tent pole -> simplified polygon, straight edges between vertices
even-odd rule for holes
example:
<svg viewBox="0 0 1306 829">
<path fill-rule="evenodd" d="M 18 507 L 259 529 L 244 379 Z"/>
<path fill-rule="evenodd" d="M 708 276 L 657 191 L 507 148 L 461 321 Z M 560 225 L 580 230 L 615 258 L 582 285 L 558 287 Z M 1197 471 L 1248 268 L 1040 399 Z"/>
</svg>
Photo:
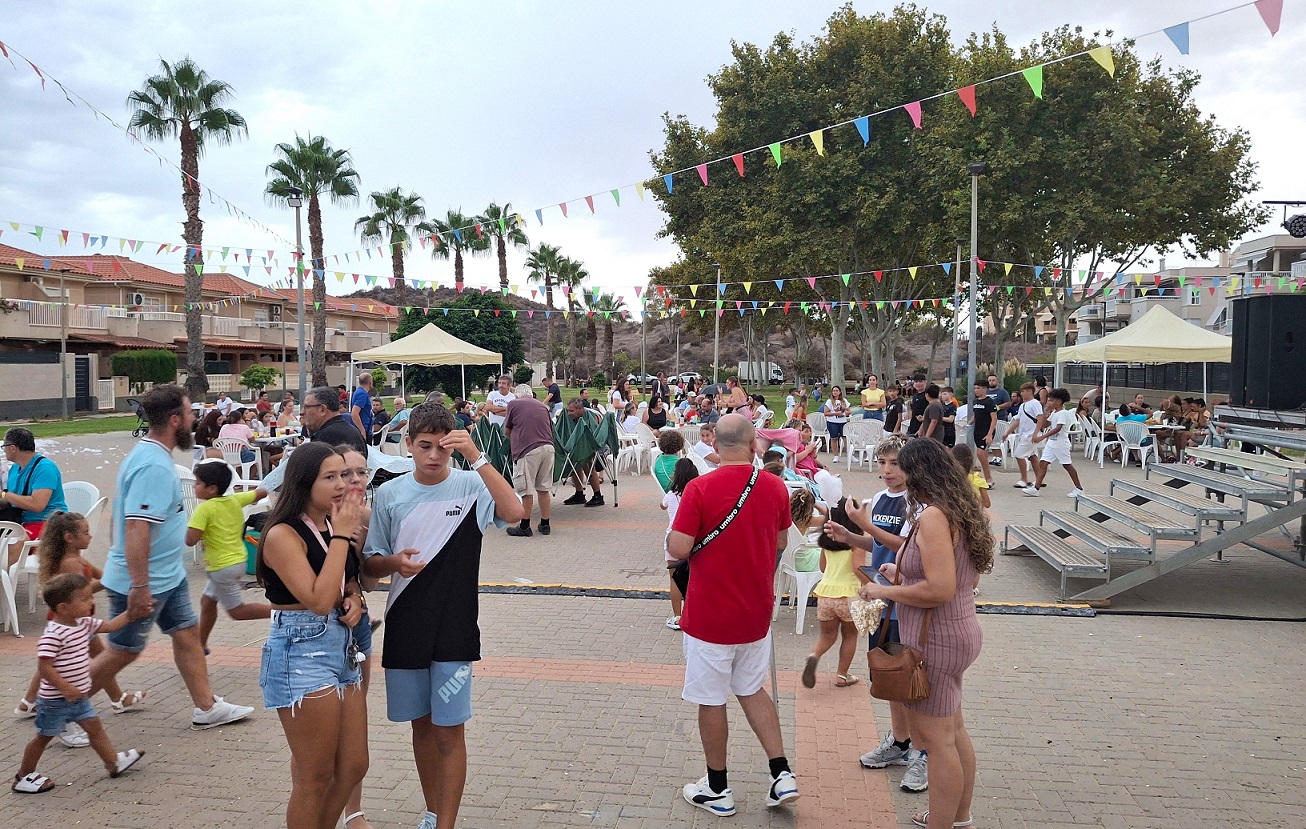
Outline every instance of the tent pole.
<svg viewBox="0 0 1306 829">
<path fill-rule="evenodd" d="M 1208 396 L 1208 386 L 1207 363 L 1203 361 L 1203 399 L 1205 400 Z"/>
<path fill-rule="evenodd" d="M 467 399 L 465 375 L 465 363 L 460 363 L 461 385 L 462 392 L 461 396 L 463 400 Z"/>
<path fill-rule="evenodd" d="M 401 377 L 400 394 L 407 402 L 407 399 L 405 369 L 405 365 L 401 363 Z"/>
</svg>

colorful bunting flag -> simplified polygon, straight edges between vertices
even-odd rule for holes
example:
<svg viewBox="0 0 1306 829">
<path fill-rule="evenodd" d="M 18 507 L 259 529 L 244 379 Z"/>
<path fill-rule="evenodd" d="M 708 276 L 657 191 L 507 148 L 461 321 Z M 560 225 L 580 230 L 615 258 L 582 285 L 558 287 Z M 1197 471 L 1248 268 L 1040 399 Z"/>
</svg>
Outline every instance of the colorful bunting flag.
<svg viewBox="0 0 1306 829">
<path fill-rule="evenodd" d="M 854 124 L 863 141 L 864 146 L 868 145 L 870 138 L 870 131 L 869 116 L 863 116 L 858 118 L 854 119 Z"/>
<path fill-rule="evenodd" d="M 745 176 L 744 161 L 743 153 L 737 153 L 732 156 L 732 160 L 741 178 Z"/>
<path fill-rule="evenodd" d="M 1110 46 L 1101 46 L 1089 51 L 1090 57 L 1100 65 L 1108 72 L 1109 76 L 1114 77 L 1115 66 L 1114 62 L 1113 53 Z"/>
<path fill-rule="evenodd" d="M 974 84 L 957 89 L 957 94 L 969 111 L 974 118 L 977 112 L 976 92 L 976 88 Z"/>
<path fill-rule="evenodd" d="M 708 186 L 707 163 L 696 165 L 696 169 L 704 186 Z"/>
<path fill-rule="evenodd" d="M 823 131 L 819 129 L 808 133 L 808 135 L 816 149 L 818 155 L 823 156 L 825 153 L 823 143 Z"/>
<path fill-rule="evenodd" d="M 1183 55 L 1188 55 L 1190 42 L 1189 33 L 1189 22 L 1185 22 L 1169 27 L 1163 30 L 1166 35 L 1179 51 Z"/>
<path fill-rule="evenodd" d="M 1022 70 L 1022 74 L 1028 83 L 1035 97 L 1041 100 L 1043 97 L 1043 65 L 1036 65 Z"/>
<path fill-rule="evenodd" d="M 1283 0 L 1257 0 L 1254 4 L 1257 10 L 1272 36 L 1276 35 L 1280 27 Z"/>
<path fill-rule="evenodd" d="M 916 101 L 904 105 L 903 108 L 909 115 L 916 129 L 922 129 L 922 110 L 920 101 Z"/>
<path fill-rule="evenodd" d="M 769 149 L 778 169 L 781 166 L 782 162 L 781 143 L 777 142 L 769 145 Z"/>
</svg>

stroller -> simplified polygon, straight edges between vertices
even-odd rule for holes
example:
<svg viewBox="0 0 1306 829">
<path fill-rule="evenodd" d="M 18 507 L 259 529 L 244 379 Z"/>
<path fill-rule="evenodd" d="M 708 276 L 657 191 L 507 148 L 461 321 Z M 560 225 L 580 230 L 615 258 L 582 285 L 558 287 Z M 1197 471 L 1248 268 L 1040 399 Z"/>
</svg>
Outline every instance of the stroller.
<svg viewBox="0 0 1306 829">
<path fill-rule="evenodd" d="M 140 437 L 148 433 L 149 427 L 139 400 L 132 398 L 127 398 L 126 402 L 130 404 L 132 411 L 138 418 L 138 423 L 132 432 L 132 437 Z"/>
</svg>

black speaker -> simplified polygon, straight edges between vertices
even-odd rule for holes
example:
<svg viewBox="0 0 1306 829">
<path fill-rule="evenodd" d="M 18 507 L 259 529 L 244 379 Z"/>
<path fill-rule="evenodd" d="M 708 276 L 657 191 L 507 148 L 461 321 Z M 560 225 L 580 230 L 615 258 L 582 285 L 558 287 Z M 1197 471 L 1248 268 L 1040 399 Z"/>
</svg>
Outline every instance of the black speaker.
<svg viewBox="0 0 1306 829">
<path fill-rule="evenodd" d="M 1306 295 L 1287 294 L 1283 295 L 1263 295 L 1231 299 L 1232 351 L 1230 380 L 1232 405 L 1277 410 L 1297 409 L 1306 406 Z"/>
</svg>

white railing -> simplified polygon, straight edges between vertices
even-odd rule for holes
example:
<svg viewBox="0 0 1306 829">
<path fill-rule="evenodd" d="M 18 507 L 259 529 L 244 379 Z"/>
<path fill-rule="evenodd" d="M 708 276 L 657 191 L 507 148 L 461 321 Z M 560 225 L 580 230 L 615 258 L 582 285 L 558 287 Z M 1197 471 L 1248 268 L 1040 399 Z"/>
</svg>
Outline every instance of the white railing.
<svg viewBox="0 0 1306 829">
<path fill-rule="evenodd" d="M 1306 278 L 1306 260 L 1292 263 L 1290 272 L 1291 278 Z"/>
<path fill-rule="evenodd" d="M 1076 314 L 1076 318 L 1082 320 L 1094 320 L 1101 319 L 1103 315 L 1103 307 L 1099 304 L 1088 304 L 1077 309 Z"/>
<path fill-rule="evenodd" d="M 104 306 L 69 306 L 68 327 L 79 328 L 107 329 L 108 310 Z M 29 313 L 29 325 L 59 327 L 63 324 L 63 306 L 51 303 L 27 302 L 19 305 L 25 305 Z"/>
<path fill-rule="evenodd" d="M 30 303 L 25 303 L 29 312 L 29 323 L 34 326 L 50 326 L 57 327 L 61 325 L 60 306 L 46 303 Z"/>
<path fill-rule="evenodd" d="M 240 334 L 240 326 L 250 322 L 237 318 L 211 316 L 206 318 L 207 327 L 212 335 L 223 337 L 239 338 Z"/>
<path fill-rule="evenodd" d="M 139 311 L 130 313 L 134 316 L 143 321 L 185 322 L 187 316 L 183 313 L 154 311 Z"/>
<path fill-rule="evenodd" d="M 70 324 L 72 327 L 83 328 L 106 329 L 108 317 L 105 306 L 76 306 L 71 308 Z"/>
<path fill-rule="evenodd" d="M 97 379 L 97 391 L 98 407 L 100 411 L 113 411 L 116 407 L 115 388 L 113 379 Z"/>
<path fill-rule="evenodd" d="M 108 318 L 115 318 L 124 319 L 128 317 L 128 312 L 126 308 L 117 306 L 106 306 L 106 313 Z"/>
</svg>

